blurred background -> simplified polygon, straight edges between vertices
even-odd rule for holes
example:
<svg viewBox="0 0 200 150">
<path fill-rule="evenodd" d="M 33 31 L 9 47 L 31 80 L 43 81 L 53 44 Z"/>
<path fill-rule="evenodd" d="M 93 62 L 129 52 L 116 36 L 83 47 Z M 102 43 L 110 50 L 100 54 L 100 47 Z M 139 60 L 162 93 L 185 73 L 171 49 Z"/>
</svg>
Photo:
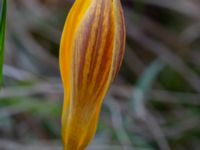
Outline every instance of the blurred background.
<svg viewBox="0 0 200 150">
<path fill-rule="evenodd" d="M 90 150 L 200 150 L 200 0 L 122 0 L 126 20 L 127 32 L 127 41 L 125 58 L 120 73 L 110 89 L 104 103 L 96 136 L 89 149 Z M 74 0 L 8 0 L 7 32 L 5 56 L 4 77 L 4 84 L 0 91 L 0 150 L 61 150 L 60 133 L 60 120 L 63 95 L 62 86 L 60 80 L 58 59 L 60 38 L 64 22 L 68 12 Z"/>
</svg>

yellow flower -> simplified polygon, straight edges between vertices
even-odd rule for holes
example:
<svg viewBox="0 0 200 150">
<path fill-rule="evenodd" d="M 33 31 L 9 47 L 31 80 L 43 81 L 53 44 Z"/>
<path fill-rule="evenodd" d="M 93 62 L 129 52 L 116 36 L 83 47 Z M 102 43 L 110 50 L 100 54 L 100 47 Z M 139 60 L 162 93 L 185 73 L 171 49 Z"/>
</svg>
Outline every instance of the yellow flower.
<svg viewBox="0 0 200 150">
<path fill-rule="evenodd" d="M 67 18 L 61 40 L 60 55 L 60 67 L 64 90 L 64 100 L 62 118 L 62 135 L 65 150 L 83 150 L 92 139 L 96 131 L 101 105 L 111 83 L 115 77 L 120 67 L 124 53 L 125 45 L 125 24 L 120 0 L 76 0 Z"/>
</svg>

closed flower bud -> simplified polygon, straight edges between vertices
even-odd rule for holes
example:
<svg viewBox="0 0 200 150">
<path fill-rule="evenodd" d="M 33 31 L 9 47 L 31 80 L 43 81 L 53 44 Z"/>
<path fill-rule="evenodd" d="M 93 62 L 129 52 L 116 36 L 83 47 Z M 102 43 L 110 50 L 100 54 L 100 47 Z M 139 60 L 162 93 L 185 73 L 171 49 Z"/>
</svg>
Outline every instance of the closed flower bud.
<svg viewBox="0 0 200 150">
<path fill-rule="evenodd" d="M 119 70 L 124 53 L 125 45 L 125 24 L 120 0 L 76 0 L 71 10 L 68 15 L 64 28 L 61 41 L 60 54 L 60 67 L 64 90 L 64 100 L 62 116 L 62 135 L 65 150 L 83 150 L 92 139 L 95 134 L 102 103 L 110 85 Z"/>
</svg>

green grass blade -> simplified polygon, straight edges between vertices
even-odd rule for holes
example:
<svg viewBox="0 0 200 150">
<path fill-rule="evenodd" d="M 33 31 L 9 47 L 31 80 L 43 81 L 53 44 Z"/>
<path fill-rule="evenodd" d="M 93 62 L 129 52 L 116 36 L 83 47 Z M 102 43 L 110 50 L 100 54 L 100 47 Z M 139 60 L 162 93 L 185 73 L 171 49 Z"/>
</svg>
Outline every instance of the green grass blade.
<svg viewBox="0 0 200 150">
<path fill-rule="evenodd" d="M 139 79 L 136 85 L 137 88 L 141 89 L 144 93 L 148 93 L 148 92 L 151 88 L 154 83 L 154 82 L 162 70 L 165 68 L 166 64 L 165 64 L 161 61 L 158 59 L 156 60 L 154 60 L 146 69 L 142 75 Z"/>
<path fill-rule="evenodd" d="M 143 111 L 143 107 L 144 101 L 148 95 L 148 93 L 151 89 L 158 76 L 162 70 L 166 67 L 166 63 L 165 65 L 161 60 L 157 59 L 158 60 L 153 61 L 147 68 L 142 75 L 138 80 L 138 81 L 132 95 L 132 99 L 131 104 L 133 108 L 137 113 Z"/>
<path fill-rule="evenodd" d="M 6 22 L 6 16 L 7 6 L 7 2 L 6 0 L 2 0 L 1 2 L 0 15 L 0 83 L 2 83 L 3 74 L 3 70 L 4 54 L 4 42 L 5 38 Z"/>
</svg>

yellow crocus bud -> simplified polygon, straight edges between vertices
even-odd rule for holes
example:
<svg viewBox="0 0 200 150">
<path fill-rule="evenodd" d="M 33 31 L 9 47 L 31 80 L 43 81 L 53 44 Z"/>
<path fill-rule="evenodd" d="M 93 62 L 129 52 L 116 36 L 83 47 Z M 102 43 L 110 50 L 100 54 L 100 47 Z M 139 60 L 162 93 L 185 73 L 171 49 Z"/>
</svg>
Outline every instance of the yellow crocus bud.
<svg viewBox="0 0 200 150">
<path fill-rule="evenodd" d="M 84 150 L 88 144 L 92 139 L 96 131 L 101 105 L 111 83 L 119 70 L 124 53 L 125 45 L 125 26 L 123 12 L 120 0 L 76 0 L 71 10 L 68 15 L 64 28 L 61 41 L 60 54 L 60 67 L 64 90 L 64 100 L 62 118 L 62 135 L 65 150 Z"/>
</svg>

